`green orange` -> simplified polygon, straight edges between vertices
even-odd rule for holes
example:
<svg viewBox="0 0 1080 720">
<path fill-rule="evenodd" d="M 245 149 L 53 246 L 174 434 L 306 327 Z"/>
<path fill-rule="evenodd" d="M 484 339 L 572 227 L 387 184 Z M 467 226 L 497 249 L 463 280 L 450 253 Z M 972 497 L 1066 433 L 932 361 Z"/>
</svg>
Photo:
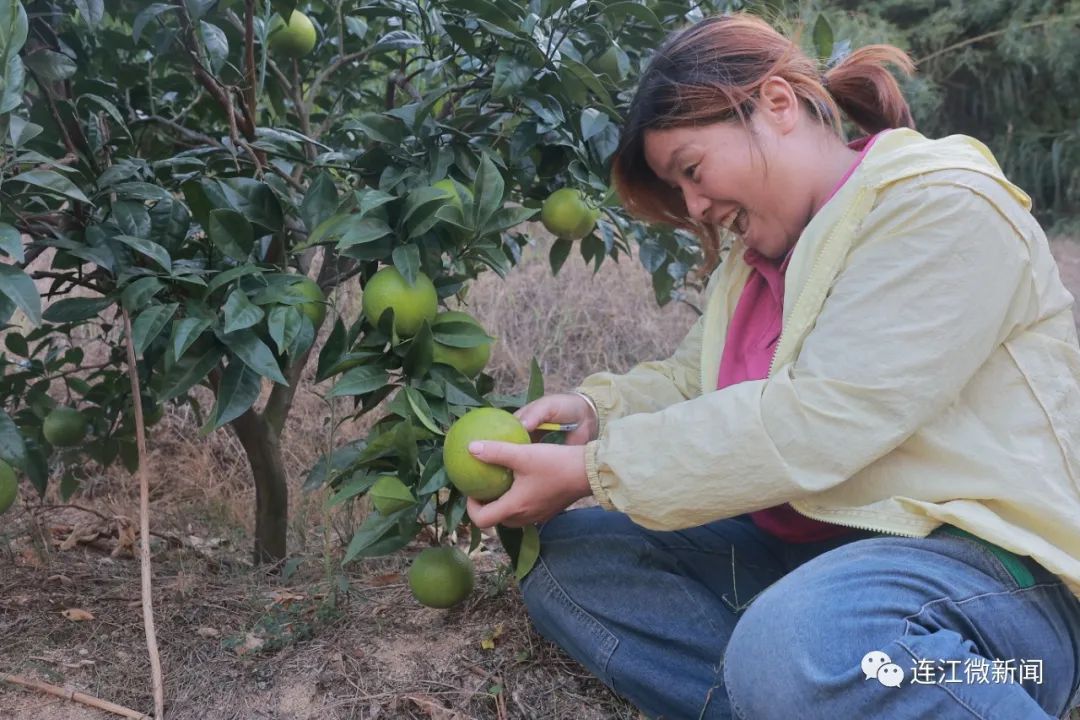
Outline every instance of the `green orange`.
<svg viewBox="0 0 1080 720">
<path fill-rule="evenodd" d="M 320 328 L 326 314 L 326 300 L 325 295 L 317 283 L 308 277 L 303 277 L 290 285 L 293 291 L 309 300 L 308 302 L 298 305 L 299 310 L 311 321 L 316 331 Z"/>
<path fill-rule="evenodd" d="M 74 408 L 59 405 L 46 416 L 42 428 L 45 439 L 51 444 L 58 447 L 65 447 L 77 445 L 82 441 L 86 433 L 86 422 L 81 412 Z"/>
<path fill-rule="evenodd" d="M 592 231 L 600 215 L 599 210 L 590 206 L 581 192 L 573 188 L 562 188 L 553 192 L 544 202 L 541 209 L 541 221 L 547 230 L 559 238 L 570 240 L 580 240 Z"/>
<path fill-rule="evenodd" d="M 293 58 L 300 58 L 307 55 L 314 49 L 317 39 L 317 33 L 314 25 L 306 15 L 298 10 L 293 10 L 287 24 L 278 16 L 269 36 L 269 44 L 272 51 Z"/>
<path fill-rule="evenodd" d="M 434 547 L 423 550 L 414 560 L 408 572 L 410 590 L 417 601 L 428 607 L 446 609 L 465 601 L 474 588 L 474 571 L 472 562 L 465 553 L 455 547 Z"/>
<path fill-rule="evenodd" d="M 9 464 L 0 459 L 0 514 L 5 513 L 12 505 L 17 497 L 18 489 L 17 477 L 14 470 Z"/>
<path fill-rule="evenodd" d="M 494 500 L 506 492 L 513 482 L 513 472 L 508 468 L 483 462 L 472 455 L 468 449 L 470 442 L 486 440 L 525 444 L 531 443 L 529 434 L 517 418 L 507 411 L 497 408 L 477 408 L 469 411 L 451 425 L 445 437 L 443 451 L 444 466 L 449 480 L 462 494 L 483 502 Z"/>
<path fill-rule="evenodd" d="M 429 276 L 418 272 L 414 282 L 411 286 L 405 278 L 395 267 L 389 266 L 378 271 L 368 281 L 364 288 L 362 296 L 363 312 L 371 323 L 377 326 L 379 319 L 387 309 L 394 308 L 394 327 L 399 336 L 410 337 L 417 333 L 426 319 L 429 323 L 435 319 L 438 309 L 438 294 Z"/>
<path fill-rule="evenodd" d="M 434 362 L 450 365 L 468 377 L 475 378 L 486 366 L 491 356 L 491 343 L 485 343 L 471 347 L 458 347 L 442 344 L 437 339 L 434 343 L 433 356 Z M 469 323 L 483 330 L 482 326 L 470 314 L 460 311 L 447 311 L 439 314 L 433 324 L 433 328 L 445 322 L 460 322 Z"/>
</svg>

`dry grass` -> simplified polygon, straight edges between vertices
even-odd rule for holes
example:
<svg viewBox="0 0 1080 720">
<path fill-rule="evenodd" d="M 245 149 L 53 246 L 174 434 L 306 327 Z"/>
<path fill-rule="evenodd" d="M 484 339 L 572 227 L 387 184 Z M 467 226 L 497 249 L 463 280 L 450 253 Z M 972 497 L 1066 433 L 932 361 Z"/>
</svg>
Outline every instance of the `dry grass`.
<svg viewBox="0 0 1080 720">
<path fill-rule="evenodd" d="M 402 575 L 412 551 L 348 566 L 347 592 L 334 612 L 324 614 L 322 495 L 298 492 L 307 470 L 328 447 L 362 434 L 373 417 L 344 424 L 330 438 L 330 405 L 320 397 L 327 385 L 313 386 L 310 370 L 282 437 L 290 483 L 289 551 L 302 565 L 287 581 L 249 566 L 254 493 L 244 452 L 230 432 L 220 431 L 202 439 L 191 407 L 170 408 L 151 436 L 153 528 L 184 543 L 181 548 L 158 541 L 155 554 L 156 608 L 171 719 L 326 718 L 635 718 L 636 713 L 561 652 L 532 631 L 498 542 L 489 537 L 477 554 L 478 590 L 466 606 L 447 612 L 428 610 L 410 600 Z M 94 515 L 69 508 L 25 510 L 37 500 L 26 496 L 21 508 L 5 517 L 0 543 L 0 669 L 28 674 L 140 709 L 148 707 L 150 692 L 138 599 L 138 565 L 130 554 L 109 557 L 117 541 L 108 535 L 61 552 L 56 545 L 87 520 L 107 531 L 116 527 Z M 657 309 L 646 274 L 634 258 L 606 264 L 597 276 L 575 255 L 553 279 L 547 264 L 547 243 L 541 239 L 504 282 L 491 273 L 472 286 L 466 306 L 497 339 L 490 370 L 501 393 L 524 389 L 533 356 L 540 362 L 549 392 L 572 387 L 587 374 L 600 369 L 625 370 L 640 360 L 668 355 L 695 317 L 685 304 Z M 104 516 L 136 518 L 137 485 L 121 470 L 99 471 L 90 466 L 76 502 Z M 20 690 L 0 687 L 0 716 L 26 720 L 98 720 L 102 715 Z M 336 556 L 363 516 L 363 507 L 335 512 L 329 536 Z M 357 310 L 356 291 L 345 289 L 335 301 L 349 316 Z M 94 620 L 74 623 L 59 613 L 74 606 L 92 612 Z M 249 636 L 264 643 L 259 650 L 243 651 Z M 494 636 L 494 648 L 484 650 L 480 641 Z M 58 504 L 53 489 L 45 502 Z"/>
</svg>

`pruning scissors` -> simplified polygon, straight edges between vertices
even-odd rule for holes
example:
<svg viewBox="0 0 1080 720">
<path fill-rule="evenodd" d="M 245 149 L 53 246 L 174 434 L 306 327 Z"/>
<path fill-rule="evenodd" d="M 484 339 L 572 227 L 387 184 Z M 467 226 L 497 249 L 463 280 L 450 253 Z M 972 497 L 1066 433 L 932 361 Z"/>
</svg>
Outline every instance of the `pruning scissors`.
<svg viewBox="0 0 1080 720">
<path fill-rule="evenodd" d="M 540 430 L 569 432 L 577 429 L 578 425 L 577 423 L 559 423 L 545 422 L 537 425 L 536 429 Z"/>
</svg>

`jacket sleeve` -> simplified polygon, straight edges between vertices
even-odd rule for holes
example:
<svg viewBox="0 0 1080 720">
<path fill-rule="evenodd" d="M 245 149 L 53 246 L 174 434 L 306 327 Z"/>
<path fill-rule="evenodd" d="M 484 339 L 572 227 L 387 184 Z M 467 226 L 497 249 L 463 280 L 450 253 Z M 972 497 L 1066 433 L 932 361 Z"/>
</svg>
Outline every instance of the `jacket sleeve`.
<svg viewBox="0 0 1080 720">
<path fill-rule="evenodd" d="M 647 414 L 627 416 L 610 422 L 601 436 L 586 447 L 586 464 L 593 493 L 603 507 L 625 512 L 637 523 L 653 529 L 677 529 L 778 505 L 834 487 L 899 446 L 924 423 L 948 406 L 999 344 L 1032 313 L 1034 289 L 1027 246 L 1017 229 L 981 194 L 960 184 L 930 185 L 920 179 L 913 187 L 896 188 L 865 217 L 854 243 L 794 361 L 777 368 L 769 379 L 739 383 Z"/>
<path fill-rule="evenodd" d="M 699 394 L 702 332 L 702 318 L 699 317 L 673 354 L 667 359 L 640 363 L 624 374 L 604 372 L 591 375 L 585 378 L 576 390 L 589 396 L 597 407 L 600 435 L 612 420 L 636 413 L 652 413 Z"/>
</svg>

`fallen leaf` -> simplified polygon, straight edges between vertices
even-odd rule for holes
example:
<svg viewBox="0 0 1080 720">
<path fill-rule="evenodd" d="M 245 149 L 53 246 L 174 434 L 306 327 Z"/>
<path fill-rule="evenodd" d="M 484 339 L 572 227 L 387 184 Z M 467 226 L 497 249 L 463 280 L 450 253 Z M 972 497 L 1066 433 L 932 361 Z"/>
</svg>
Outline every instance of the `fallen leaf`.
<svg viewBox="0 0 1080 720">
<path fill-rule="evenodd" d="M 204 638 L 216 638 L 220 637 L 221 633 L 217 629 L 210 627 L 204 627 L 206 626 L 197 628 L 196 634 Z"/>
<path fill-rule="evenodd" d="M 95 619 L 93 614 L 85 610 L 77 608 L 70 608 L 61 612 L 68 619 L 74 621 L 87 621 Z"/>
<path fill-rule="evenodd" d="M 242 656 L 257 652 L 265 645 L 265 640 L 253 634 L 248 633 L 243 644 L 236 647 L 235 651 L 237 655 Z"/>
<path fill-rule="evenodd" d="M 416 705 L 433 720 L 469 720 L 468 716 L 462 714 L 449 708 L 444 707 L 431 697 L 420 695 L 407 695 L 403 698 L 410 701 Z"/>
<path fill-rule="evenodd" d="M 503 623 L 498 623 L 495 627 L 484 636 L 481 641 L 481 647 L 486 650 L 493 650 L 496 645 L 496 641 L 505 633 L 505 628 Z"/>
<path fill-rule="evenodd" d="M 370 579 L 369 583 L 374 586 L 384 586 L 399 583 L 403 581 L 403 576 L 400 571 L 376 576 Z"/>
</svg>

